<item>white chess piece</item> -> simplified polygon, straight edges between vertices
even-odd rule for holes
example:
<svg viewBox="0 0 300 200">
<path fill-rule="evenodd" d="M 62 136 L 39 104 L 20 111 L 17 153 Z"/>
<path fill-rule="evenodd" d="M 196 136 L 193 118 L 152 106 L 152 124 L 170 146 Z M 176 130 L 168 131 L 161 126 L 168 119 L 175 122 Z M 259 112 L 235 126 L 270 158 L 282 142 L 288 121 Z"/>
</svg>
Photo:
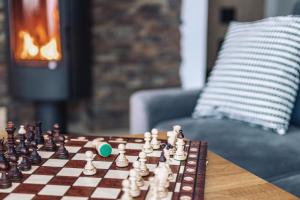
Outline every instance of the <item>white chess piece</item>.
<svg viewBox="0 0 300 200">
<path fill-rule="evenodd" d="M 133 199 L 131 195 L 130 194 L 130 181 L 126 179 L 122 181 L 122 189 L 123 193 L 121 197 L 121 200 L 131 200 Z"/>
<path fill-rule="evenodd" d="M 135 161 L 133 164 L 133 168 L 136 170 L 137 174 L 137 184 L 140 188 L 141 187 L 144 185 L 144 181 L 141 175 L 140 170 L 140 163 L 139 161 Z"/>
<path fill-rule="evenodd" d="M 92 162 L 95 156 L 95 154 L 91 151 L 87 151 L 85 152 L 86 158 L 86 160 L 87 162 L 84 168 L 83 173 L 83 174 L 88 175 L 92 175 L 96 174 L 96 170 L 97 171 L 95 167 Z"/>
<path fill-rule="evenodd" d="M 171 168 L 170 167 L 170 153 L 168 149 L 166 148 L 164 148 L 164 155 L 166 159 L 165 166 L 167 168 L 168 172 L 169 176 L 168 174 L 168 179 L 169 181 L 173 180 L 173 173 Z"/>
<path fill-rule="evenodd" d="M 185 144 L 184 140 L 182 139 L 184 138 L 178 138 L 176 144 L 176 151 L 174 157 L 175 160 L 181 161 L 186 160 L 187 154 L 184 150 Z"/>
<path fill-rule="evenodd" d="M 130 195 L 133 197 L 137 197 L 139 196 L 141 192 L 140 189 L 137 184 L 137 174 L 136 170 L 132 169 L 131 169 L 129 173 L 130 189 Z"/>
<path fill-rule="evenodd" d="M 146 200 L 160 200 L 158 188 L 157 179 L 154 177 L 150 177 L 149 179 L 150 187 Z"/>
<path fill-rule="evenodd" d="M 127 167 L 129 164 L 129 162 L 126 156 L 125 155 L 125 145 L 123 144 L 119 144 L 118 147 L 119 154 L 116 160 L 116 166 L 119 167 Z"/>
<path fill-rule="evenodd" d="M 180 125 L 176 125 L 174 126 L 173 127 L 173 131 L 176 135 L 177 136 L 178 135 L 180 130 L 182 129 Z"/>
<path fill-rule="evenodd" d="M 158 139 L 158 129 L 153 129 L 151 130 L 152 138 L 151 142 L 152 148 L 156 150 L 160 148 L 160 141 Z"/>
<path fill-rule="evenodd" d="M 149 170 L 146 164 L 147 158 L 147 157 L 146 153 L 142 151 L 142 152 L 139 153 L 140 170 L 140 174 L 141 176 L 145 176 L 149 175 Z"/>
<path fill-rule="evenodd" d="M 149 132 L 145 132 L 144 136 L 145 144 L 143 146 L 143 151 L 148 154 L 153 152 L 153 149 L 150 142 L 151 140 L 151 133 Z"/>
<path fill-rule="evenodd" d="M 170 155 L 174 156 L 172 155 L 174 155 L 176 150 L 175 146 L 176 142 L 176 133 L 173 131 L 168 131 L 167 133 L 168 139 L 167 138 L 168 145 L 169 143 L 172 147 L 173 148 L 169 149 Z"/>
<path fill-rule="evenodd" d="M 156 178 L 158 182 L 157 184 L 158 190 L 158 194 L 159 198 L 163 198 L 167 197 L 168 193 L 169 182 L 168 177 L 168 172 L 166 168 L 164 167 L 159 167 L 154 170 L 155 175 L 155 179 Z"/>
</svg>

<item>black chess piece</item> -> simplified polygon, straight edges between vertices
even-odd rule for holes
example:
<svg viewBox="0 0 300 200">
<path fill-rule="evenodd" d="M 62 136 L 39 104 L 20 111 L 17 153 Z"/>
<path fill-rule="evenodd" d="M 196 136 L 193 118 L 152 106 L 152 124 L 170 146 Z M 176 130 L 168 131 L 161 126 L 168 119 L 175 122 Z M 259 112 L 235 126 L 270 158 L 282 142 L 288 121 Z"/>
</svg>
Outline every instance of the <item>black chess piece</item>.
<svg viewBox="0 0 300 200">
<path fill-rule="evenodd" d="M 19 165 L 19 169 L 22 171 L 27 171 L 31 170 L 31 162 L 29 158 L 28 159 L 27 155 L 22 155 L 21 159 L 22 159 L 20 164 Z"/>
<path fill-rule="evenodd" d="M 159 159 L 159 162 L 166 162 L 166 158 L 164 154 L 164 150 L 163 152 L 162 150 L 161 155 Z"/>
<path fill-rule="evenodd" d="M 27 128 L 26 143 L 28 147 L 31 146 L 31 143 L 34 139 L 34 135 L 35 129 L 34 131 L 34 126 L 30 125 L 28 125 Z"/>
<path fill-rule="evenodd" d="M 54 140 L 53 132 L 50 130 L 47 131 L 48 136 L 48 140 L 45 144 L 45 145 L 44 149 L 48 151 L 55 151 L 57 148 L 57 146 Z"/>
<path fill-rule="evenodd" d="M 179 130 L 178 137 L 178 138 L 183 139 L 184 137 L 183 130 Z"/>
<path fill-rule="evenodd" d="M 16 129 L 13 123 L 14 122 L 9 121 L 7 124 L 6 130 L 7 134 L 7 156 L 8 160 L 11 156 L 16 156 L 18 159 L 17 153 L 15 149 L 15 144 L 14 133 Z"/>
<path fill-rule="evenodd" d="M 57 151 L 57 157 L 61 159 L 67 159 L 69 155 L 69 154 L 66 148 L 65 147 L 65 139 L 64 135 L 60 135 L 59 137 L 58 135 L 58 140 L 60 145 Z"/>
<path fill-rule="evenodd" d="M 37 143 L 38 144 L 44 144 L 44 139 L 42 131 L 42 123 L 40 122 L 36 122 L 35 125 L 35 136 L 34 136 Z"/>
<path fill-rule="evenodd" d="M 17 152 L 19 156 L 21 153 L 21 151 L 23 155 L 28 155 L 29 153 L 28 147 L 27 146 L 25 142 L 26 138 L 26 131 L 23 125 L 20 126 L 19 134 L 18 132 L 20 142 L 19 143 L 16 148 L 16 152 Z"/>
<path fill-rule="evenodd" d="M 8 168 L 4 163 L 0 163 L 0 187 L 1 189 L 5 189 L 11 187 L 12 185 L 12 183 L 9 177 L 6 172 L 8 169 Z"/>
<path fill-rule="evenodd" d="M 56 122 L 53 126 L 53 129 L 54 139 L 57 143 L 58 142 L 58 138 L 61 134 L 61 132 L 60 125 L 57 123 Z"/>
<path fill-rule="evenodd" d="M 4 168 L 7 169 L 9 168 L 9 163 L 6 158 L 5 155 L 5 151 L 4 144 L 5 146 L 4 139 L 4 138 L 0 140 L 0 164 L 2 164 L 6 167 Z"/>
<path fill-rule="evenodd" d="M 29 158 L 32 164 L 40 164 L 42 160 L 40 155 L 38 154 L 37 149 L 37 143 L 34 139 L 31 143 L 31 148 L 32 150 Z"/>
<path fill-rule="evenodd" d="M 10 168 L 8 172 L 8 175 L 11 181 L 19 181 L 21 180 L 23 176 L 21 171 L 18 168 L 18 162 L 17 164 L 18 159 L 16 155 L 12 155 L 9 157 L 10 167 Z"/>
</svg>

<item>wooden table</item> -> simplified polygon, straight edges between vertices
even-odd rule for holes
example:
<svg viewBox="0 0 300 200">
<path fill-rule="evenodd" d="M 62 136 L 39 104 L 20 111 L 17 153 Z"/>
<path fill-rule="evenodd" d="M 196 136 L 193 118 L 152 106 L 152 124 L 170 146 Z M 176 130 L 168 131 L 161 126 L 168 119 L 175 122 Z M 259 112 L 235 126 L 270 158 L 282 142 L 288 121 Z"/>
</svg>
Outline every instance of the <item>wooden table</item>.
<svg viewBox="0 0 300 200">
<path fill-rule="evenodd" d="M 291 194 L 264 180 L 258 177 L 244 169 L 221 157 L 209 151 L 208 154 L 208 162 L 206 174 L 205 199 L 210 200 L 220 199 L 225 200 L 290 200 L 299 199 Z M 128 135 L 128 137 L 139 137 L 143 138 L 142 133 L 137 135 Z M 160 134 L 160 139 L 165 139 L 167 138 L 165 133 Z"/>
</svg>

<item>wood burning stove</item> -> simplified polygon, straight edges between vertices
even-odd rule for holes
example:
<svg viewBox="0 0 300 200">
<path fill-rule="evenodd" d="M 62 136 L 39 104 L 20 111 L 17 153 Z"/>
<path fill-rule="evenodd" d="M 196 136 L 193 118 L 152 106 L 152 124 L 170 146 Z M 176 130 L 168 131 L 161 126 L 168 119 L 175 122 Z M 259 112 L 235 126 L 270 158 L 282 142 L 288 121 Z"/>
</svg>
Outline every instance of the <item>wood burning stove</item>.
<svg viewBox="0 0 300 200">
<path fill-rule="evenodd" d="M 10 88 L 10 92 L 13 97 L 23 100 L 32 101 L 36 104 L 36 119 L 44 122 L 44 127 L 49 128 L 55 122 L 59 122 L 65 125 L 64 110 L 65 101 L 89 96 L 90 92 L 89 44 L 88 1 L 78 0 L 5 0 L 6 20 L 6 29 L 8 45 L 8 59 Z"/>
</svg>

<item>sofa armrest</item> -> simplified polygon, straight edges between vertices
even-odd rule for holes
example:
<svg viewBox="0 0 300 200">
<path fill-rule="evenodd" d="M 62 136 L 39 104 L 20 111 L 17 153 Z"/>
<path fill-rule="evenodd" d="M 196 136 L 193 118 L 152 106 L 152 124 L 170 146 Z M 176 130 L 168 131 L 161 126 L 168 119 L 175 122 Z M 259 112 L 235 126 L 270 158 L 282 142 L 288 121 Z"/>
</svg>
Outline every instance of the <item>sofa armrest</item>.
<svg viewBox="0 0 300 200">
<path fill-rule="evenodd" d="M 198 97 L 200 93 L 200 90 L 184 90 L 180 88 L 176 88 L 172 89 L 163 89 L 147 90 L 139 91 L 133 94 L 130 99 L 130 133 L 143 133 L 146 131 L 148 131 L 160 122 L 167 120 L 172 119 L 191 116 L 197 101 Z"/>
</svg>

